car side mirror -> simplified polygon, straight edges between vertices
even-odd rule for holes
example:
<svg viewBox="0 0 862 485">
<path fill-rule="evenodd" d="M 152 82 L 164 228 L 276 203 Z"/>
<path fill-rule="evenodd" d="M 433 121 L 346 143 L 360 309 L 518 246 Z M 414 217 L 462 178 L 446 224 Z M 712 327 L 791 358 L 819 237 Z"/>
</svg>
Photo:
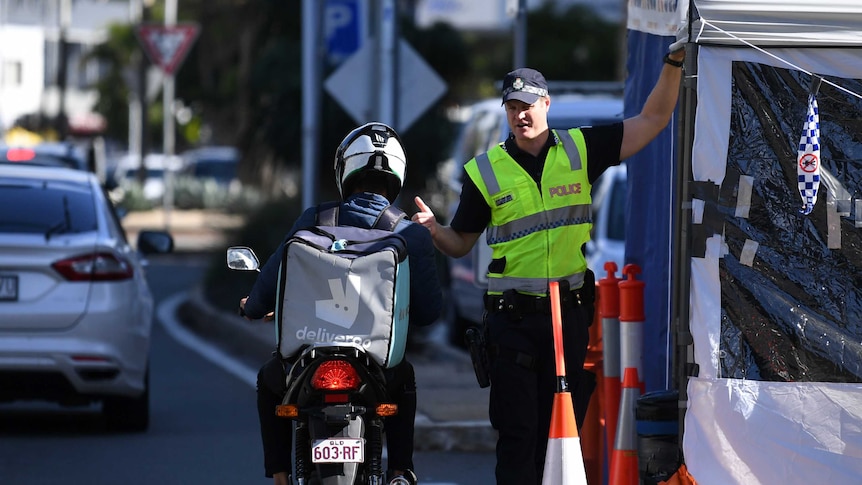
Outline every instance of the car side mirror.
<svg viewBox="0 0 862 485">
<path fill-rule="evenodd" d="M 141 231 L 138 236 L 137 241 L 137 250 L 144 254 L 165 254 L 173 251 L 174 245 L 173 237 L 169 233 L 162 231 Z"/>
</svg>

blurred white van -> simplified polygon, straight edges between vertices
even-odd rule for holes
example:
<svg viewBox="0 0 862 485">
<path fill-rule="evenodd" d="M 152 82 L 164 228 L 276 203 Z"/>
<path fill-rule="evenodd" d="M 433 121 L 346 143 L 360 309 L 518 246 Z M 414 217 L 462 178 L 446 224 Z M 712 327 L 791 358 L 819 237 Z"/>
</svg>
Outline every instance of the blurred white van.
<svg viewBox="0 0 862 485">
<path fill-rule="evenodd" d="M 172 175 L 176 175 L 182 167 L 182 159 L 178 156 L 169 157 L 163 154 L 151 153 L 144 157 L 145 177 L 142 187 L 143 196 L 148 200 L 160 203 L 165 193 L 165 177 L 168 170 Z M 139 184 L 140 156 L 131 154 L 126 154 L 118 160 L 114 175 L 115 185 L 123 190 L 128 190 L 131 185 Z"/>
</svg>

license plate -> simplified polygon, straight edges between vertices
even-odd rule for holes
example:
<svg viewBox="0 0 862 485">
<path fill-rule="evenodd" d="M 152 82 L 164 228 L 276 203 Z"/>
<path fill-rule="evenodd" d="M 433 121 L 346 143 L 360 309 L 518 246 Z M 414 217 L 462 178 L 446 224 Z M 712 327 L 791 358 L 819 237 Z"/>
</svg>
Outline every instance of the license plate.
<svg viewBox="0 0 862 485">
<path fill-rule="evenodd" d="M 331 439 L 317 440 L 313 443 L 312 454 L 312 462 L 317 463 L 360 463 L 364 462 L 364 439 L 358 438 L 329 438 Z"/>
<path fill-rule="evenodd" d="M 0 275 L 0 301 L 18 301 L 18 276 L 14 275 Z"/>
</svg>

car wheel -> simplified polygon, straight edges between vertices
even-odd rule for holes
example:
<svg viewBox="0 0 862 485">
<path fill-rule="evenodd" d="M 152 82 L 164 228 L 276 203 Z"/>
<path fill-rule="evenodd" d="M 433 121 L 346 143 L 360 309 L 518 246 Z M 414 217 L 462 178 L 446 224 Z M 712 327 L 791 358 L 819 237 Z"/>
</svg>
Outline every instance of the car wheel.
<svg viewBox="0 0 862 485">
<path fill-rule="evenodd" d="M 107 424 L 108 428 L 117 431 L 143 432 L 147 430 L 149 422 L 149 372 L 147 371 L 144 381 L 144 392 L 139 396 L 131 398 L 127 397 L 115 397 L 107 398 L 103 401 L 102 412 Z"/>
</svg>

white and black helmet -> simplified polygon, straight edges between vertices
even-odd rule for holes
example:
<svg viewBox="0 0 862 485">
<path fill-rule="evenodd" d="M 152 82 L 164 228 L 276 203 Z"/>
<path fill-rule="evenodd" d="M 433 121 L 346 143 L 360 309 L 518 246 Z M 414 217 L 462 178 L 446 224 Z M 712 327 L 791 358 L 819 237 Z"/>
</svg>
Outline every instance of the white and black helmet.
<svg viewBox="0 0 862 485">
<path fill-rule="evenodd" d="M 399 136 L 391 127 L 379 122 L 371 122 L 357 128 L 350 132 L 343 140 L 336 151 L 334 165 L 337 187 L 342 199 L 350 195 L 356 182 L 364 176 L 376 173 L 385 175 L 389 201 L 394 201 L 403 185 L 406 169 L 406 157 Z"/>
</svg>

